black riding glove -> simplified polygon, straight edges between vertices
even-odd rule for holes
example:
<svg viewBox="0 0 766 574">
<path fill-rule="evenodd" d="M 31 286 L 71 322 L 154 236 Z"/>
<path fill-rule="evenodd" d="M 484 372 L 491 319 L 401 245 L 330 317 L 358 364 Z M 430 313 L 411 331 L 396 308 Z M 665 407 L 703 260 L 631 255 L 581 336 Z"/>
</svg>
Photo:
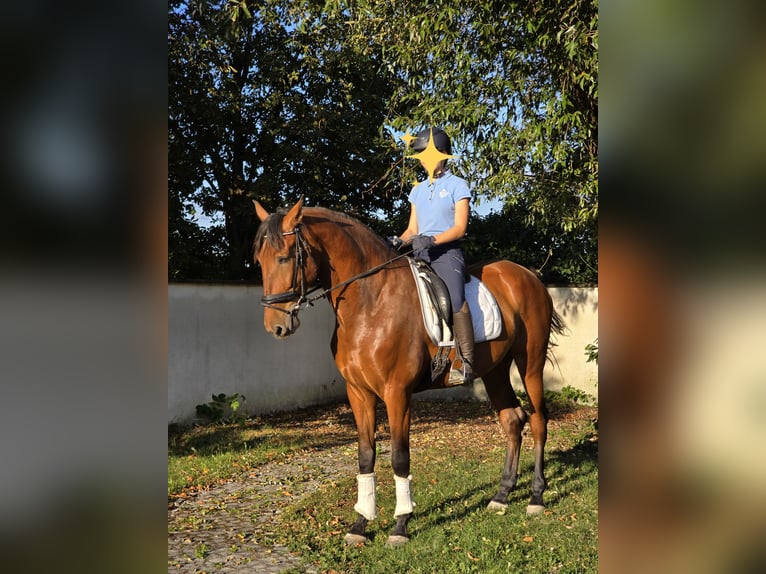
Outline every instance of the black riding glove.
<svg viewBox="0 0 766 574">
<path fill-rule="evenodd" d="M 391 236 L 387 238 L 387 240 L 388 244 L 393 248 L 398 251 L 402 246 L 405 243 L 397 236 Z"/>
<path fill-rule="evenodd" d="M 412 237 L 411 243 L 413 256 L 426 262 L 429 263 L 431 262 L 429 251 L 430 248 L 435 245 L 435 240 L 433 236 L 420 235 L 416 235 Z"/>
</svg>

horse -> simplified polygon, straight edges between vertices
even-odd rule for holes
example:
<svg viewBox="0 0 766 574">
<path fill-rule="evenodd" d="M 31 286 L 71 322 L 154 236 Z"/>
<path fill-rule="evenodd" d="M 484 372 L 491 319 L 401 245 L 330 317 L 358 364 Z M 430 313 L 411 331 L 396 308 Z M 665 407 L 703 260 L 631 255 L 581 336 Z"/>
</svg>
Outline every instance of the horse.
<svg viewBox="0 0 766 574">
<path fill-rule="evenodd" d="M 330 346 L 337 366 L 344 379 L 358 435 L 357 520 L 344 537 L 347 545 L 368 543 L 367 524 L 376 517 L 376 406 L 379 400 L 384 402 L 390 427 L 392 465 L 396 488 L 395 524 L 386 545 L 397 546 L 408 542 L 407 524 L 413 512 L 410 466 L 410 424 L 413 392 L 446 386 L 447 372 L 432 381 L 431 361 L 436 349 L 419 318 L 420 305 L 408 261 L 377 234 L 352 216 L 324 208 L 303 206 L 303 197 L 291 207 L 270 214 L 254 199 L 256 213 L 261 222 L 254 240 L 254 261 L 261 266 L 263 281 L 264 328 L 277 339 L 286 339 L 300 327 L 298 312 L 315 299 L 327 298 L 337 318 Z M 548 357 L 551 332 L 562 334 L 565 328 L 544 285 L 532 271 L 505 259 L 469 267 L 469 272 L 484 282 L 497 301 L 503 319 L 500 337 L 475 345 L 474 372 L 481 378 L 506 439 L 506 454 L 498 491 L 488 504 L 490 510 L 506 510 L 508 496 L 517 483 L 522 429 L 529 419 L 534 445 L 534 472 L 527 514 L 543 512 L 544 472 L 544 449 L 547 437 L 547 415 L 543 392 L 543 370 Z M 510 369 L 514 360 L 530 401 L 529 415 L 522 407 L 510 383 Z M 313 289 L 321 289 L 322 293 L 309 297 Z"/>
</svg>

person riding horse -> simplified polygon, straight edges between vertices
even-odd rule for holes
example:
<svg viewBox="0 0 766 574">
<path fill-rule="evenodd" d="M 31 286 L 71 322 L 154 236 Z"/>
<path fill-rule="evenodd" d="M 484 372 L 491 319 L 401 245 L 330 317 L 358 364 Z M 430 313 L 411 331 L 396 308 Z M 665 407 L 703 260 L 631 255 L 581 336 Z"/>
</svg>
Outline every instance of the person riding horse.
<svg viewBox="0 0 766 574">
<path fill-rule="evenodd" d="M 385 404 L 390 435 L 391 461 L 396 498 L 393 516 L 396 522 L 385 544 L 393 547 L 409 542 L 407 524 L 414 512 L 410 455 L 410 430 L 413 393 L 427 381 L 429 389 L 448 387 L 446 371 L 438 380 L 431 380 L 431 363 L 438 346 L 429 339 L 424 325 L 411 319 L 421 310 L 410 265 L 399 257 L 391 258 L 393 252 L 384 240 L 361 222 L 345 214 L 319 207 L 303 207 L 303 198 L 288 209 L 270 213 L 254 200 L 257 217 L 261 220 L 254 242 L 254 261 L 261 266 L 263 277 L 264 328 L 280 340 L 294 334 L 301 324 L 297 315 L 314 301 L 325 297 L 336 316 L 335 327 L 330 344 L 338 369 L 346 383 L 347 396 L 354 416 L 358 438 L 358 459 L 356 521 L 343 538 L 346 545 L 369 543 L 367 525 L 377 517 L 376 482 L 376 406 L 380 400 Z M 563 334 L 564 325 L 546 288 L 532 271 L 505 259 L 471 266 L 470 273 L 485 284 L 499 306 L 503 325 L 498 337 L 476 344 L 474 370 L 481 377 L 506 439 L 506 455 L 497 492 L 486 506 L 491 512 L 505 511 L 510 493 L 517 485 L 523 428 L 529 420 L 534 446 L 534 473 L 530 482 L 531 492 L 527 514 L 543 513 L 546 484 L 544 473 L 544 451 L 547 438 L 547 422 L 543 378 L 552 332 Z M 529 400 L 530 414 L 523 409 L 510 382 L 511 364 L 515 364 Z M 467 208 L 467 198 L 457 203 Z M 434 191 L 448 190 L 438 184 Z"/>
<path fill-rule="evenodd" d="M 414 186 L 408 197 L 411 207 L 408 226 L 400 236 L 391 239 L 394 246 L 411 243 L 413 256 L 428 263 L 445 283 L 450 295 L 454 333 L 462 366 L 462 370 L 454 370 L 449 374 L 452 384 L 471 383 L 474 378 L 474 334 L 471 314 L 465 298 L 465 260 L 459 243 L 467 231 L 471 193 L 466 181 L 447 170 L 447 159 L 442 159 L 428 178 Z M 441 128 L 428 128 L 419 132 L 412 144 L 415 152 L 424 152 L 431 138 L 436 149 L 443 154 L 451 155 L 451 140 Z M 424 169 L 428 170 L 426 163 L 421 159 Z"/>
</svg>

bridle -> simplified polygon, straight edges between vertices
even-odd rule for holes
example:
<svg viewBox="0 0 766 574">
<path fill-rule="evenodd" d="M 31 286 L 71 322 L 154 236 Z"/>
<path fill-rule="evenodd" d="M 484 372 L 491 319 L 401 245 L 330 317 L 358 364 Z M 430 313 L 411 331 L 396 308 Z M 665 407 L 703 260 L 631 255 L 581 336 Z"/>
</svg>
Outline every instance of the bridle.
<svg viewBox="0 0 766 574">
<path fill-rule="evenodd" d="M 261 302 L 263 306 L 277 310 L 295 318 L 305 303 L 311 307 L 315 301 L 325 297 L 331 292 L 364 277 L 374 274 L 391 263 L 405 257 L 411 252 L 411 248 L 399 255 L 383 263 L 324 290 L 319 294 L 308 297 L 309 294 L 321 288 L 320 284 L 307 289 L 304 265 L 307 255 L 318 268 L 318 264 L 314 258 L 304 237 L 299 223 L 292 231 L 282 232 L 282 236 L 295 235 L 295 262 L 292 281 L 290 290 L 280 293 L 261 296 Z M 287 309 L 277 306 L 278 303 L 296 302 L 291 308 Z M 300 284 L 297 282 L 300 275 Z"/>
<path fill-rule="evenodd" d="M 280 293 L 262 296 L 261 301 L 262 305 L 285 313 L 291 316 L 296 316 L 304 303 L 312 304 L 319 297 L 308 299 L 307 295 L 321 287 L 316 285 L 307 290 L 304 265 L 307 256 L 318 266 L 301 231 L 301 226 L 297 225 L 292 231 L 283 232 L 282 236 L 295 235 L 295 262 L 290 290 Z M 288 309 L 277 306 L 278 303 L 296 302 L 292 308 Z M 300 276 L 300 285 L 298 283 Z"/>
</svg>

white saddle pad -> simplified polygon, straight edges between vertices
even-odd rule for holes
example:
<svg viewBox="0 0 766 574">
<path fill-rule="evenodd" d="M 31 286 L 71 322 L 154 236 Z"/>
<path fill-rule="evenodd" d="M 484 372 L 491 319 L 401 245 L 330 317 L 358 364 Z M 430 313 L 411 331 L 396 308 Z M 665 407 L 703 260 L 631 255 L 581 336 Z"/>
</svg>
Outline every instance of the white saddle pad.
<svg viewBox="0 0 766 574">
<path fill-rule="evenodd" d="M 493 340 L 499 336 L 502 328 L 502 320 L 499 308 L 494 297 L 486 286 L 477 278 L 472 276 L 470 281 L 465 286 L 465 294 L 471 314 L 474 332 L 474 339 L 476 343 Z M 421 306 L 423 321 L 427 332 L 433 343 L 445 345 L 453 341 L 452 332 L 447 325 L 441 321 L 438 311 L 432 303 L 424 284 L 428 279 L 427 275 L 419 271 L 411 259 L 410 264 L 416 283 Z"/>
</svg>

